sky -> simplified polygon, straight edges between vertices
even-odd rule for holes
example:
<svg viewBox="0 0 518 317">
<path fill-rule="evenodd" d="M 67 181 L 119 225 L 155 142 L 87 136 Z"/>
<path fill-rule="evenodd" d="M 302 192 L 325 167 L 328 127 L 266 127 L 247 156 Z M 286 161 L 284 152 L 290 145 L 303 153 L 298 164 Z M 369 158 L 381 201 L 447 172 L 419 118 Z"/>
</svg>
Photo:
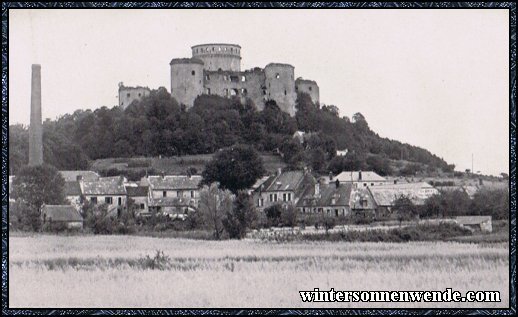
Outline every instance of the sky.
<svg viewBox="0 0 518 317">
<path fill-rule="evenodd" d="M 249 10 L 170 9 L 164 10 L 116 9 L 9 9 L 9 124 L 29 124 L 31 64 L 41 64 L 43 120 L 79 110 L 117 106 L 118 84 L 147 86 L 153 89 L 162 86 L 170 90 L 170 76 L 169 63 L 172 58 L 191 57 L 190 46 L 206 43 L 231 43 L 241 45 L 242 70 L 264 66 L 270 62 L 289 63 L 295 67 L 295 76 L 317 81 L 320 89 L 320 103 L 338 105 L 341 115 L 350 117 L 357 112 L 363 113 L 372 130 L 382 136 L 425 148 L 456 166 L 456 170 L 471 169 L 473 155 L 474 171 L 496 175 L 509 171 L 509 11 L 502 9 L 369 10 L 365 9 Z"/>
</svg>

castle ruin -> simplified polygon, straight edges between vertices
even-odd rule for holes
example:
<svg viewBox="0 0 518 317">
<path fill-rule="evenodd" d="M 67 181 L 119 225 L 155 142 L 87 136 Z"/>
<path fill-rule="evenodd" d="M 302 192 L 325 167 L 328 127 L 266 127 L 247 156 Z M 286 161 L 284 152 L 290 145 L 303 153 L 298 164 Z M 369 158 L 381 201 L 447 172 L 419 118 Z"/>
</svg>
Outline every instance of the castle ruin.
<svg viewBox="0 0 518 317">
<path fill-rule="evenodd" d="M 252 100 L 259 111 L 263 110 L 266 101 L 275 100 L 280 109 L 294 117 L 296 111 L 295 106 L 297 92 L 303 92 L 308 93 L 314 103 L 319 103 L 319 87 L 315 81 L 294 78 L 294 67 L 288 64 L 276 63 L 271 63 L 262 68 L 257 67 L 249 70 L 241 71 L 241 46 L 233 44 L 204 44 L 192 46 L 192 58 L 175 58 L 170 61 L 171 79 L 171 94 L 180 104 L 184 104 L 187 108 L 192 107 L 195 99 L 202 94 L 215 95 L 229 98 L 235 96 L 239 97 L 243 103 L 248 98 Z"/>
</svg>

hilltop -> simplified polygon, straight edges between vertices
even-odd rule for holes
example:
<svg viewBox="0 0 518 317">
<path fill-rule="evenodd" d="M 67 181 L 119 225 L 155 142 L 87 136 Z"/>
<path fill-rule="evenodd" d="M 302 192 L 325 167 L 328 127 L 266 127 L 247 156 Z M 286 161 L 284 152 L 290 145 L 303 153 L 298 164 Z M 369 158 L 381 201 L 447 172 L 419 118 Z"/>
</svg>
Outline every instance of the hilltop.
<svg viewBox="0 0 518 317">
<path fill-rule="evenodd" d="M 176 101 L 163 87 L 152 92 L 147 96 L 134 102 L 124 110 L 120 107 L 104 107 L 94 110 L 78 110 L 71 114 L 66 114 L 55 120 L 46 120 L 43 124 L 44 160 L 60 169 L 68 170 L 98 167 L 101 161 L 110 158 L 155 157 L 170 158 L 167 164 L 177 165 L 183 157 L 198 155 L 205 157 L 221 149 L 238 143 L 251 145 L 271 161 L 276 160 L 270 168 L 284 167 L 293 169 L 307 166 L 319 173 L 338 172 L 349 169 L 373 170 L 382 175 L 413 175 L 417 173 L 438 174 L 451 173 L 455 167 L 437 156 L 422 148 L 381 137 L 372 131 L 362 113 L 357 113 L 351 118 L 340 116 L 337 106 L 315 104 L 306 93 L 298 93 L 296 102 L 297 114 L 293 117 L 282 111 L 273 100 L 267 101 L 263 111 L 258 111 L 250 99 L 243 103 L 237 98 L 227 98 L 211 95 L 202 95 L 196 98 L 193 107 L 187 109 Z M 28 130 L 24 126 L 16 125 L 9 128 L 9 152 L 10 174 L 15 174 L 20 167 L 27 163 L 28 145 Z M 194 167 L 199 174 L 204 164 L 200 161 L 195 164 L 185 164 L 185 168 Z M 337 150 L 347 150 L 347 156 L 336 156 Z M 297 130 L 302 137 L 295 138 Z M 163 168 L 152 164 L 148 167 Z M 113 168 L 109 164 L 102 168 Z"/>
</svg>

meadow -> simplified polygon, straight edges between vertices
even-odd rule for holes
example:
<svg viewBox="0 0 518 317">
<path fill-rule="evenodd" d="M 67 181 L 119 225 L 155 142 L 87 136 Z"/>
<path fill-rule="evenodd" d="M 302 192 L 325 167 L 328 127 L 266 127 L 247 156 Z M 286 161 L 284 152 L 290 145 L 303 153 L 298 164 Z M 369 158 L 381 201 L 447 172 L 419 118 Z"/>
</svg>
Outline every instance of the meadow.
<svg viewBox="0 0 518 317">
<path fill-rule="evenodd" d="M 363 307 L 376 308 L 399 307 L 450 307 L 481 308 L 509 306 L 509 252 L 507 243 L 414 242 L 402 243 L 339 242 L 314 241 L 277 243 L 250 239 L 242 240 L 211 241 L 133 236 L 95 236 L 91 235 L 63 236 L 35 234 L 9 236 L 9 308 L 30 307 L 126 307 L 200 308 L 205 307 L 269 307 L 302 308 Z M 302 303 L 298 291 L 315 289 L 327 290 L 435 290 L 444 291 L 447 287 L 460 292 L 485 290 L 501 292 L 502 303 Z M 159 261 L 152 261 L 158 249 L 164 252 Z"/>
</svg>

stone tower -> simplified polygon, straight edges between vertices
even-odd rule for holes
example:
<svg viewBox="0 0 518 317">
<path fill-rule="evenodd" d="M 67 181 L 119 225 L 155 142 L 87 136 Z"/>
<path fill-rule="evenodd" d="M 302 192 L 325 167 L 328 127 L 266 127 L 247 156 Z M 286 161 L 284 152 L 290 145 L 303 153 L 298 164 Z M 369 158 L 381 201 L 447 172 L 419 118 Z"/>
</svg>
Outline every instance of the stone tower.
<svg viewBox="0 0 518 317">
<path fill-rule="evenodd" d="M 33 64 L 32 67 L 31 94 L 31 112 L 30 116 L 29 139 L 29 166 L 35 166 L 43 164 L 43 156 L 42 133 L 42 124 L 41 101 L 41 65 L 37 64 Z"/>
<path fill-rule="evenodd" d="M 204 89 L 203 84 L 203 78 L 204 64 L 202 60 L 195 58 L 178 58 L 173 60 L 170 62 L 171 72 L 171 95 L 179 102 L 177 103 L 185 105 L 188 107 L 192 107 L 194 101 L 199 95 L 203 94 Z"/>
</svg>

